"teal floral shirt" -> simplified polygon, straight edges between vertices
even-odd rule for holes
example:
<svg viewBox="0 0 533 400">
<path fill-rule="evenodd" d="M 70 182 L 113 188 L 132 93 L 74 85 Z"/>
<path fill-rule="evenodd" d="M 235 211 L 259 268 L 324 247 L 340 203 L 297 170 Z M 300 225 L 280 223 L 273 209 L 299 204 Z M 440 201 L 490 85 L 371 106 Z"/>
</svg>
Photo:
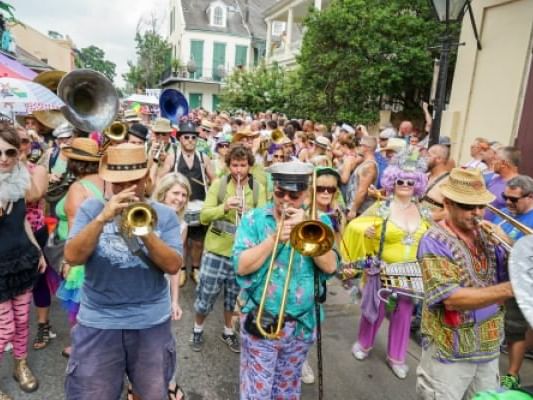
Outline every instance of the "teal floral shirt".
<svg viewBox="0 0 533 400">
<path fill-rule="evenodd" d="M 295 335 L 304 340 L 313 340 L 315 333 L 316 321 L 314 309 L 314 276 L 315 266 L 312 258 L 303 256 L 297 251 L 294 256 L 294 261 L 287 300 L 286 313 L 297 320 Z M 276 223 L 273 213 L 273 203 L 268 203 L 265 207 L 254 209 L 244 215 L 237 231 L 233 249 L 233 264 L 236 271 L 240 254 L 247 249 L 257 246 L 269 236 L 276 233 Z M 290 243 L 279 243 L 276 253 L 275 265 L 269 286 L 265 309 L 273 315 L 277 315 L 279 311 L 291 248 Z M 237 275 L 237 281 L 242 290 L 241 295 L 244 305 L 242 312 L 247 313 L 257 308 L 260 301 L 271 257 L 268 257 L 264 264 L 254 273 L 244 276 Z M 323 215 L 319 218 L 331 228 L 331 221 L 327 215 Z M 321 282 L 328 280 L 331 276 L 320 271 L 319 275 Z M 321 308 L 322 317 L 324 312 Z"/>
</svg>

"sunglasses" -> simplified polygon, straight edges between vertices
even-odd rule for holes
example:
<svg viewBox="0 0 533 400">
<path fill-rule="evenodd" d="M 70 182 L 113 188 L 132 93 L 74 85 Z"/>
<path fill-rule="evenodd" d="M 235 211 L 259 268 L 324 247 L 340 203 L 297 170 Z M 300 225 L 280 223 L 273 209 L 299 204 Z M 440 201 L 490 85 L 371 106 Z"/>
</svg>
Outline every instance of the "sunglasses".
<svg viewBox="0 0 533 400">
<path fill-rule="evenodd" d="M 185 140 L 191 140 L 195 141 L 197 138 L 197 136 L 195 135 L 182 135 L 181 138 L 183 138 Z"/>
<path fill-rule="evenodd" d="M 219 144 L 218 147 L 221 148 L 229 148 L 229 144 L 225 144 L 225 143 L 223 144 Z"/>
<path fill-rule="evenodd" d="M 461 203 L 457 202 L 453 202 L 454 205 L 459 208 L 466 211 L 472 211 L 476 209 L 483 209 L 487 206 L 485 205 L 474 205 Z"/>
<path fill-rule="evenodd" d="M 337 187 L 329 186 L 316 186 L 316 191 L 319 193 L 324 193 L 326 192 L 330 194 L 335 194 L 337 190 Z"/>
<path fill-rule="evenodd" d="M 276 189 L 275 191 L 274 189 L 274 194 L 276 197 L 281 199 L 288 195 L 291 200 L 296 200 L 300 198 L 301 194 L 301 192 L 288 191 L 286 190 L 280 189 Z"/>
<path fill-rule="evenodd" d="M 397 179 L 395 183 L 396 183 L 397 186 L 407 186 L 412 187 L 415 185 L 415 181 L 410 179 L 405 179 L 407 180 L 401 179 Z"/>
<path fill-rule="evenodd" d="M 509 196 L 508 196 L 503 193 L 502 192 L 502 197 L 506 202 L 508 201 L 514 204 L 515 203 L 516 203 L 521 199 L 530 195 L 528 194 L 519 197 Z"/>
<path fill-rule="evenodd" d="M 166 136 L 170 134 L 167 132 L 154 132 L 152 133 L 156 136 Z"/>
<path fill-rule="evenodd" d="M 21 138 L 21 144 L 28 144 L 32 141 L 28 138 Z"/>
<path fill-rule="evenodd" d="M 271 158 L 276 159 L 283 159 L 284 157 L 284 155 L 273 155 L 273 157 Z"/>
<path fill-rule="evenodd" d="M 4 154 L 7 158 L 15 158 L 18 154 L 18 150 L 14 148 L 10 148 L 5 150 L 0 150 L 0 156 L 1 158 Z"/>
</svg>

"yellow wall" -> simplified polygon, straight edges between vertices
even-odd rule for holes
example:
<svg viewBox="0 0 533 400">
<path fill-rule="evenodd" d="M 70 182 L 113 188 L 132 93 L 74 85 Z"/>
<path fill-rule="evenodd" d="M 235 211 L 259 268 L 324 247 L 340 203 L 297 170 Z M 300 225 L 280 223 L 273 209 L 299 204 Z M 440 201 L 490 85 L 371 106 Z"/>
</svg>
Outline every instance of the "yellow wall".
<svg viewBox="0 0 533 400">
<path fill-rule="evenodd" d="M 467 44 L 459 47 L 457 62 L 448 109 L 443 115 L 441 134 L 451 136 L 455 145 L 452 150 L 454 157 L 462 163 L 469 159 L 469 147 L 475 137 L 485 137 L 491 140 L 496 140 L 506 145 L 513 145 L 516 134 L 523 100 L 523 91 L 528 78 L 533 36 L 533 0 L 484 0 L 471 2 L 473 9 L 483 50 L 477 51 L 473 30 L 467 13 L 464 18 L 460 41 Z"/>
<path fill-rule="evenodd" d="M 73 45 L 72 41 L 68 38 L 64 40 L 58 40 L 52 39 L 27 25 L 23 26 L 19 25 L 15 25 L 10 27 L 11 32 L 15 38 L 17 45 L 21 47 L 39 59 L 45 59 L 49 65 L 58 70 L 69 72 L 74 69 L 74 60 Z"/>
</svg>

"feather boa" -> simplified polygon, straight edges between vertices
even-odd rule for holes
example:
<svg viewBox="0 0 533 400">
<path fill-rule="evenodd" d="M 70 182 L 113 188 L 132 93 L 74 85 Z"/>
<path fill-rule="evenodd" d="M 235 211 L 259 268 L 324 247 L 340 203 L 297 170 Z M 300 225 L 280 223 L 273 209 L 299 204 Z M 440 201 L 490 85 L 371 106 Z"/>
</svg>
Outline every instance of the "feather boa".
<svg viewBox="0 0 533 400">
<path fill-rule="evenodd" d="M 21 162 L 9 173 L 0 173 L 0 207 L 4 207 L 11 202 L 14 202 L 25 197 L 26 192 L 30 186 L 30 175 L 27 169 Z"/>
</svg>

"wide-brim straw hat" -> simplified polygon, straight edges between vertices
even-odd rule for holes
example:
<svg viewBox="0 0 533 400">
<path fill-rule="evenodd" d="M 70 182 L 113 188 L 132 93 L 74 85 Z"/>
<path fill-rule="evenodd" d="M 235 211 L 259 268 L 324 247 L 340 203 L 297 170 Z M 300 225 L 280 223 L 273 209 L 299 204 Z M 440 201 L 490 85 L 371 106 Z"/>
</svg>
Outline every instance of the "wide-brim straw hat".
<svg viewBox="0 0 533 400">
<path fill-rule="evenodd" d="M 113 183 L 119 183 L 138 180 L 146 176 L 147 172 L 147 159 L 144 146 L 127 143 L 123 143 L 113 147 L 109 147 L 100 161 L 99 172 L 99 176 L 105 181 Z"/>
<path fill-rule="evenodd" d="M 326 150 L 330 150 L 331 148 L 331 141 L 327 138 L 323 136 L 320 136 L 310 142 L 314 144 L 314 145 L 322 148 Z"/>
<path fill-rule="evenodd" d="M 155 132 L 166 133 L 170 133 L 174 130 L 169 119 L 164 118 L 159 118 L 155 120 L 155 121 L 152 125 L 152 131 Z"/>
<path fill-rule="evenodd" d="M 65 147 L 61 151 L 64 156 L 69 159 L 85 161 L 92 162 L 98 162 L 102 156 L 99 153 L 99 148 L 97 143 L 93 139 L 87 138 L 75 138 L 72 142 L 71 146 Z"/>
<path fill-rule="evenodd" d="M 233 142 L 237 142 L 241 140 L 245 137 L 254 138 L 258 137 L 260 133 L 257 130 L 256 132 L 252 131 L 250 126 L 246 126 L 245 128 L 237 132 L 233 137 Z"/>
<path fill-rule="evenodd" d="M 473 205 L 483 205 L 488 204 L 495 200 L 496 196 L 487 190 L 482 174 L 479 169 L 471 169 L 453 168 L 446 181 L 439 186 L 442 195 L 446 198 L 458 203 Z"/>
<path fill-rule="evenodd" d="M 124 114 L 124 120 L 127 122 L 139 122 L 142 120 L 134 110 L 126 110 Z"/>
<path fill-rule="evenodd" d="M 406 140 L 402 138 L 389 138 L 386 147 L 385 147 L 379 150 L 384 151 L 394 151 L 398 153 L 402 152 L 407 146 Z"/>
</svg>

